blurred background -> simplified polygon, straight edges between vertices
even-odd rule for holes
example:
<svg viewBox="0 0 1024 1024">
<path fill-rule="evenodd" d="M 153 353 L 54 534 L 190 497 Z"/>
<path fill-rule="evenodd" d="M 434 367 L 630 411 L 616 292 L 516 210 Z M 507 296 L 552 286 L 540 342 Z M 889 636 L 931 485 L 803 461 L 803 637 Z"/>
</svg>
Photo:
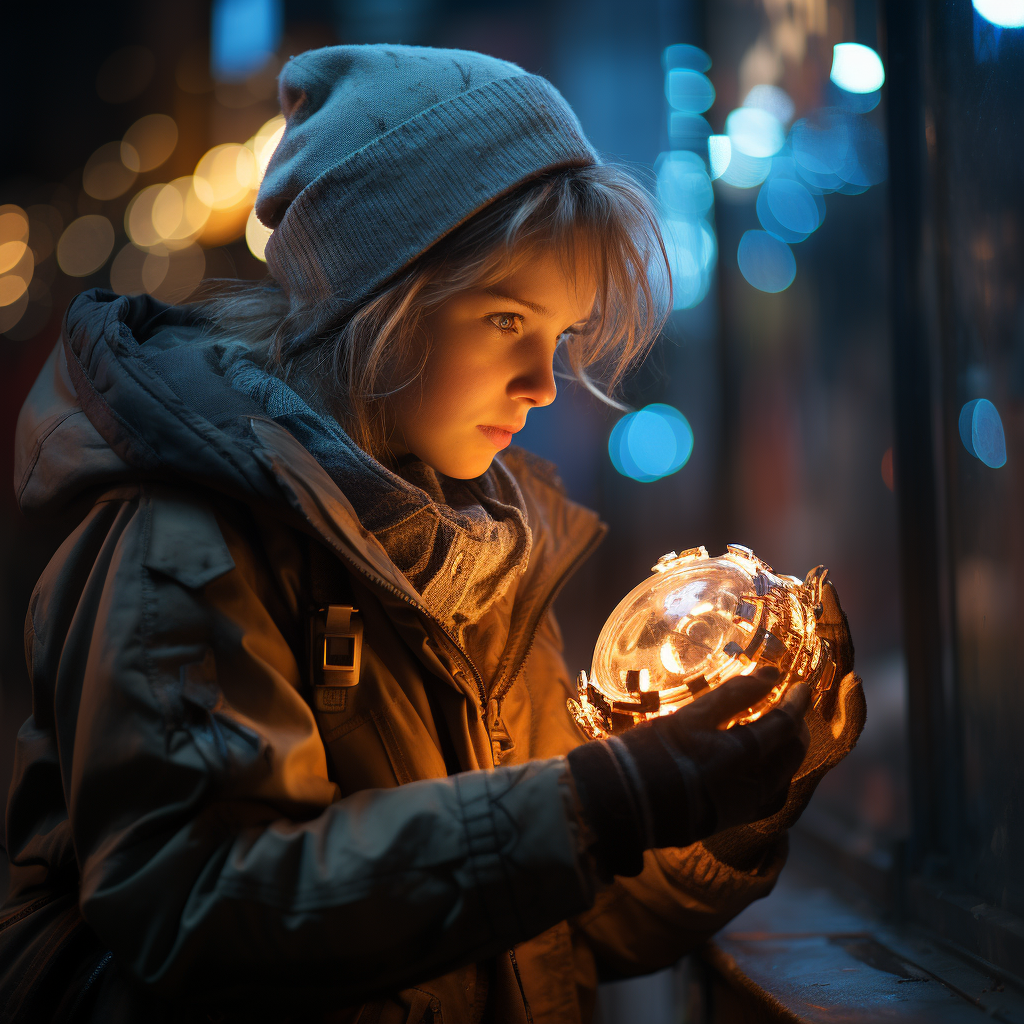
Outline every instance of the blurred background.
<svg viewBox="0 0 1024 1024">
<path fill-rule="evenodd" d="M 156 0 L 66 7 L 57 21 L 44 5 L 16 4 L 5 15 L 4 93 L 9 97 L 0 170 L 0 476 L 10 480 L 14 424 L 24 396 L 59 335 L 62 314 L 77 291 L 97 286 L 185 302 L 206 277 L 262 278 L 266 232 L 250 212 L 261 175 L 281 133 L 274 79 L 287 56 L 337 42 L 398 42 L 480 50 L 549 77 L 571 102 L 591 140 L 607 159 L 624 163 L 657 194 L 673 268 L 676 307 L 651 357 L 625 388 L 626 415 L 567 385 L 552 407 L 533 412 L 519 442 L 556 463 L 572 497 L 600 511 L 611 535 L 558 600 L 570 670 L 589 668 L 594 641 L 608 613 L 664 552 L 704 544 L 713 555 L 738 540 L 785 574 L 827 565 L 849 617 L 868 700 L 868 724 L 858 748 L 821 786 L 814 802 L 868 858 L 902 850 L 912 831 L 904 625 L 939 616 L 936 687 L 982 695 L 965 712 L 969 726 L 944 748 L 973 817 L 927 847 L 987 896 L 1020 913 L 1022 836 L 1009 799 L 986 803 L 994 775 L 1013 761 L 1008 745 L 993 769 L 981 752 L 995 720 L 1021 712 L 1019 693 L 982 684 L 1011 669 L 1013 577 L 998 537 L 1019 536 L 1019 480 L 1005 467 L 1020 427 L 1024 308 L 1013 276 L 1021 258 L 1017 218 L 1005 202 L 1019 148 L 990 126 L 1014 123 L 1022 34 L 1003 16 L 1012 0 L 947 2 L 921 60 L 950 72 L 935 85 L 927 73 L 906 73 L 899 97 L 890 81 L 887 27 L 902 22 L 873 0 L 319 0 Z M 6 792 L 14 735 L 29 709 L 20 631 L 29 590 L 53 546 L 44 529 L 23 520 L 8 486 L 0 487 L 0 791 Z M 917 314 L 891 290 L 909 275 L 934 298 L 939 364 L 920 361 L 892 330 Z M 901 191 L 889 189 L 893 129 L 886 112 L 898 98 L 916 137 L 907 139 Z M 927 510 L 920 528 L 943 556 L 908 555 L 916 502 Z M 925 395 L 905 405 L 899 373 L 918 374 Z M 919 207 L 933 187 L 943 215 L 925 224 Z M 907 4 L 906 36 L 914 46 L 925 22 Z M 900 254 L 926 252 L 942 256 L 930 271 Z M 940 563 L 949 569 L 915 577 L 913 567 Z M 919 217 L 900 237 L 900 217 L 914 209 Z M 975 844 L 957 861 L 960 840 Z"/>
</svg>

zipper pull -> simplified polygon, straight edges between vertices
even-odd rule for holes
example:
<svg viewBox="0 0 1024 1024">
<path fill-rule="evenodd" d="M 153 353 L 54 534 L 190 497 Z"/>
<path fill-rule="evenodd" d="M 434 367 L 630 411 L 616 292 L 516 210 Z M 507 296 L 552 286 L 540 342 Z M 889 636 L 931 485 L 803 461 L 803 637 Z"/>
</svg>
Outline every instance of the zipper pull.
<svg viewBox="0 0 1024 1024">
<path fill-rule="evenodd" d="M 513 750 L 515 745 L 500 716 L 500 704 L 494 697 L 488 701 L 486 712 L 486 725 L 491 744 L 492 756 L 492 762 L 495 767 L 499 766 L 504 758 Z"/>
</svg>

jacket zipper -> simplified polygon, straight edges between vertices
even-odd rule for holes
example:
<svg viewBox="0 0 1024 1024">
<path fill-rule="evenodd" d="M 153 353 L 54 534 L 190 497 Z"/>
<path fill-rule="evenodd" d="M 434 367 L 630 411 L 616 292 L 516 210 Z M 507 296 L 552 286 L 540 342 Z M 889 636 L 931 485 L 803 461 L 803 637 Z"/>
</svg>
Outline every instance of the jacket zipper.
<svg viewBox="0 0 1024 1024">
<path fill-rule="evenodd" d="M 514 949 L 510 948 L 508 952 L 518 986 L 522 997 L 528 1024 L 534 1024 L 531 1009 L 526 995 Z"/>
</svg>

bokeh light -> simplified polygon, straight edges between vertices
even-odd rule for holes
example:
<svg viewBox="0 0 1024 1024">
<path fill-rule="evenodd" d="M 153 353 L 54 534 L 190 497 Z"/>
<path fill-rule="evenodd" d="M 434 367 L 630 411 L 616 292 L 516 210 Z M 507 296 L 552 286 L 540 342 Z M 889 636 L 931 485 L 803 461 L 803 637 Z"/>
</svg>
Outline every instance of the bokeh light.
<svg viewBox="0 0 1024 1024">
<path fill-rule="evenodd" d="M 15 268 L 24 256 L 29 247 L 26 241 L 14 240 L 0 243 L 0 275 L 5 274 Z"/>
<path fill-rule="evenodd" d="M 139 248 L 146 249 L 163 243 L 161 237 L 154 224 L 153 217 L 153 210 L 156 199 L 164 187 L 164 184 L 155 184 L 142 189 L 130 202 L 125 213 L 125 230 L 130 240 Z"/>
<path fill-rule="evenodd" d="M 141 293 L 147 291 L 142 276 L 142 269 L 148 254 L 146 250 L 140 248 L 130 242 L 121 248 L 111 263 L 110 272 L 111 289 L 118 294 L 129 295 Z"/>
<path fill-rule="evenodd" d="M 743 235 L 738 246 L 737 257 L 739 268 L 744 277 L 754 288 L 767 293 L 778 293 L 789 287 L 796 275 L 796 263 L 792 252 L 785 242 L 763 230 L 748 230 Z"/>
<path fill-rule="evenodd" d="M 266 122 L 257 132 L 248 144 L 256 160 L 258 184 L 262 179 L 272 156 L 282 138 L 285 128 L 285 118 L 281 115 L 277 115 Z"/>
<path fill-rule="evenodd" d="M 200 200 L 213 210 L 223 210 L 233 207 L 246 200 L 259 183 L 258 168 L 253 151 L 241 144 L 228 143 L 214 147 L 201 158 L 195 169 L 193 187 Z"/>
<path fill-rule="evenodd" d="M 35 261 L 34 251 L 30 246 L 30 220 L 26 211 L 14 204 L 0 205 L 0 333 L 8 331 L 20 321 L 29 305 L 28 289 L 34 275 Z"/>
<path fill-rule="evenodd" d="M 693 218 L 686 220 L 670 219 L 662 222 L 662 233 L 668 255 L 673 287 L 673 309 L 687 309 L 696 306 L 708 293 L 712 279 L 712 273 L 717 257 L 717 242 L 715 234 L 709 223 L 704 218 Z"/>
<path fill-rule="evenodd" d="M 756 203 L 756 213 L 763 229 L 786 243 L 792 244 L 804 241 L 808 236 L 808 232 L 795 231 L 782 224 L 775 216 L 770 207 L 768 185 L 764 185 L 759 192 Z"/>
<path fill-rule="evenodd" d="M 29 236 L 29 219 L 25 210 L 14 204 L 0 205 L 0 244 L 13 242 L 22 243 L 27 243 Z"/>
<path fill-rule="evenodd" d="M 122 162 L 122 143 L 112 142 L 99 147 L 90 157 L 83 170 L 82 183 L 84 191 L 93 198 L 105 201 L 113 199 L 124 194 L 135 182 L 137 173 Z"/>
<path fill-rule="evenodd" d="M 973 0 L 973 5 L 978 14 L 994 25 L 1004 28 L 1017 28 L 1024 27 L 1024 0 Z"/>
<path fill-rule="evenodd" d="M 0 276 L 0 308 L 10 306 L 22 297 L 27 292 L 27 284 L 22 277 L 11 275 Z"/>
<path fill-rule="evenodd" d="M 804 118 L 795 123 L 790 134 L 790 145 L 798 173 L 813 184 L 825 190 L 834 191 L 842 181 L 835 172 L 835 167 L 845 159 L 849 146 L 849 140 L 843 124 L 836 119 L 823 114 L 818 119 Z"/>
<path fill-rule="evenodd" d="M 193 176 L 183 176 L 161 187 L 154 197 L 150 216 L 154 229 L 162 244 L 170 249 L 183 248 L 202 231 L 210 217 L 211 209 L 200 200 L 195 190 Z"/>
<path fill-rule="evenodd" d="M 178 129 L 174 120 L 165 114 L 151 114 L 141 118 L 132 125 L 125 134 L 120 145 L 120 158 L 125 167 L 136 172 L 148 172 L 162 165 L 171 155 L 176 147 L 178 139 Z"/>
<path fill-rule="evenodd" d="M 787 125 L 792 119 L 795 111 L 795 107 L 792 99 L 782 88 L 769 84 L 757 84 L 749 91 L 742 105 L 746 107 L 761 109 L 772 115 L 783 125 Z"/>
<path fill-rule="evenodd" d="M 821 221 L 815 199 L 804 185 L 798 181 L 784 178 L 773 178 L 767 182 L 762 190 L 766 197 L 768 207 L 778 223 L 792 232 L 807 236 L 817 229 Z"/>
<path fill-rule="evenodd" d="M 260 222 L 254 208 L 250 213 L 246 223 L 245 234 L 246 243 L 250 251 L 258 260 L 266 262 L 265 250 L 272 231 Z"/>
<path fill-rule="evenodd" d="M 261 257 L 265 239 L 260 243 L 257 228 L 248 226 L 253 200 L 268 163 L 283 134 L 285 120 L 279 114 L 266 122 L 245 144 L 227 143 L 213 147 L 199 160 L 194 174 L 146 187 L 133 197 L 125 211 L 125 230 L 136 249 L 153 251 L 160 260 L 172 251 L 190 248 L 195 241 L 211 248 L 228 243 L 245 234 L 251 249 Z M 124 275 L 118 280 L 137 282 L 126 270 L 133 258 L 122 248 Z M 143 124 L 146 132 L 155 133 L 160 122 Z M 163 142 L 165 147 L 170 144 L 168 135 Z M 149 266 L 163 266 L 157 261 Z"/>
<path fill-rule="evenodd" d="M 785 142 L 785 131 L 778 118 L 766 110 L 755 107 L 740 107 L 729 114 L 725 122 L 726 132 L 731 142 L 733 153 L 738 152 L 747 156 L 757 158 L 768 158 L 781 150 Z"/>
<path fill-rule="evenodd" d="M 215 77 L 227 81 L 243 79 L 260 68 L 274 55 L 281 37 L 283 16 L 281 0 L 213 0 L 211 42 L 211 66 Z"/>
<path fill-rule="evenodd" d="M 710 210 L 714 200 L 713 188 L 702 158 L 693 152 L 682 150 L 660 154 L 655 166 L 657 178 L 657 195 L 666 211 L 688 217 L 702 216 Z"/>
<path fill-rule="evenodd" d="M 30 224 L 26 211 L 14 204 L 0 205 L 0 308 L 5 311 L 1 318 L 5 323 L 17 314 L 10 326 L 19 318 L 27 302 L 26 294 L 34 273 L 35 263 L 34 253 L 29 244 Z"/>
<path fill-rule="evenodd" d="M 115 232 L 109 220 L 101 215 L 90 214 L 78 218 L 65 229 L 57 245 L 57 262 L 63 272 L 71 277 L 87 277 L 99 270 L 106 262 L 114 246 Z"/>
<path fill-rule="evenodd" d="M 685 68 L 673 68 L 667 74 L 665 83 L 666 97 L 673 108 L 686 113 L 703 114 L 713 105 L 715 98 L 715 90 L 709 79 L 701 72 Z"/>
<path fill-rule="evenodd" d="M 839 107 L 854 113 L 865 114 L 875 109 L 881 101 L 881 91 L 877 90 L 873 92 L 861 93 L 852 93 L 838 87 L 834 83 L 830 83 L 830 87 L 828 91 L 829 105 Z"/>
<path fill-rule="evenodd" d="M 837 86 L 851 93 L 871 93 L 880 89 L 885 80 L 884 66 L 878 53 L 870 47 L 856 43 L 842 43 L 835 45 L 833 61 L 830 78 Z"/>
<path fill-rule="evenodd" d="M 719 176 L 719 180 L 735 188 L 748 189 L 761 184 L 768 176 L 772 167 L 772 157 L 757 157 L 741 152 L 732 145 L 730 153 L 729 163 Z"/>
<path fill-rule="evenodd" d="M 669 117 L 669 135 L 670 145 L 676 149 L 687 149 L 699 151 L 704 151 L 708 140 L 712 133 L 711 126 L 705 118 L 698 114 L 689 114 L 671 110 Z"/>
<path fill-rule="evenodd" d="M 992 402 L 987 399 L 976 399 L 968 402 L 962 407 L 958 425 L 962 442 L 969 453 L 991 468 L 1001 468 L 1007 462 L 1004 430 L 998 411 Z"/>
<path fill-rule="evenodd" d="M 884 180 L 887 173 L 887 156 L 885 140 L 877 127 L 862 116 L 837 108 L 826 108 L 816 112 L 813 116 L 796 121 L 790 133 L 789 141 L 796 171 L 805 182 L 822 191 L 837 191 L 856 194 Z"/>
<path fill-rule="evenodd" d="M 711 179 L 716 179 L 722 176 L 730 164 L 732 153 L 731 141 L 727 135 L 711 135 L 708 139 L 708 146 L 710 173 Z"/>
<path fill-rule="evenodd" d="M 655 403 L 622 417 L 613 428 L 609 440 L 609 455 L 614 466 L 619 473 L 641 482 L 651 482 L 676 472 L 684 466 L 689 459 L 693 448 L 693 433 L 689 423 L 683 414 L 669 404 Z"/>
<path fill-rule="evenodd" d="M 685 68 L 701 72 L 705 72 L 710 69 L 712 62 L 710 56 L 703 50 L 691 44 L 674 44 L 665 48 L 662 55 L 663 68 L 667 72 L 675 68 Z"/>
</svg>

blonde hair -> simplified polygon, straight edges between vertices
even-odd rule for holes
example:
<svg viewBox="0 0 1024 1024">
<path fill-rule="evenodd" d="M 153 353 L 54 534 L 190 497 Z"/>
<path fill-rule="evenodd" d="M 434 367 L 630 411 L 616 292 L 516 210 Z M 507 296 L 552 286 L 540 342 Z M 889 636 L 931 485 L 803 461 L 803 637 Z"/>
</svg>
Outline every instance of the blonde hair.
<svg viewBox="0 0 1024 1024">
<path fill-rule="evenodd" d="M 416 372 L 395 381 L 396 367 L 422 366 L 427 354 L 422 329 L 423 317 L 453 295 L 468 288 L 486 287 L 513 273 L 542 248 L 552 247 L 572 277 L 583 254 L 598 283 L 593 317 L 581 332 L 563 336 L 560 349 L 568 374 L 601 399 L 616 406 L 615 389 L 629 369 L 640 362 L 659 333 L 672 303 L 667 255 L 654 209 L 646 192 L 623 170 L 606 164 L 547 171 L 491 203 L 441 239 L 351 311 L 339 314 L 324 304 L 293 310 L 277 283 L 226 282 L 198 305 L 218 333 L 249 339 L 269 369 L 299 387 L 316 406 L 336 417 L 357 444 L 376 458 L 387 460 L 386 397 L 413 382 Z"/>
</svg>

